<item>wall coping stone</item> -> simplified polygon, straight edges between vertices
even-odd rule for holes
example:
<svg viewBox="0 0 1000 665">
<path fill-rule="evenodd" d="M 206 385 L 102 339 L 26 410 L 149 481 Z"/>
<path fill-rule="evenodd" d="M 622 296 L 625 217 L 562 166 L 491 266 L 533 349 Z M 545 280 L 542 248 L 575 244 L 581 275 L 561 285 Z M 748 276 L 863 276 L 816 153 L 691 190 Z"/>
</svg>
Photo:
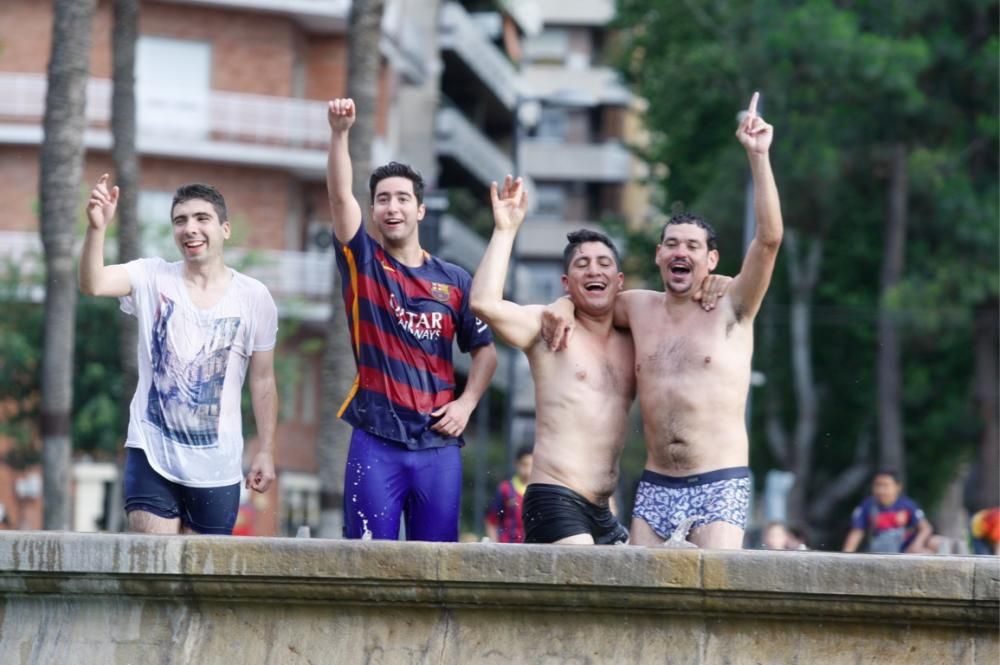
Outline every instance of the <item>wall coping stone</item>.
<svg viewBox="0 0 1000 665">
<path fill-rule="evenodd" d="M 308 539 L 0 531 L 0 596 L 121 596 L 150 599 L 183 598 L 203 602 L 248 602 L 266 598 L 268 603 L 371 605 L 375 604 L 565 612 L 644 612 L 724 617 L 746 613 L 778 620 L 814 618 L 838 621 L 962 626 L 995 633 L 1000 617 L 1000 557 L 839 554 L 820 552 L 673 550 L 655 548 L 433 543 Z"/>
</svg>

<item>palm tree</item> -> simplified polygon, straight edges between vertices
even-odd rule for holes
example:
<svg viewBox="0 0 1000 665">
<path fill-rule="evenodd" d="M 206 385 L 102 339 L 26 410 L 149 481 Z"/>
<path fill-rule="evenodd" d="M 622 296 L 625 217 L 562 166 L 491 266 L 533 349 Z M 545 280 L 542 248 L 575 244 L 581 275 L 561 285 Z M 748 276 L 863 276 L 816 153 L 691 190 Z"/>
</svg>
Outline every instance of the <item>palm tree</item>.
<svg viewBox="0 0 1000 665">
<path fill-rule="evenodd" d="M 318 454 L 321 489 L 321 517 L 318 535 L 325 537 L 338 537 L 342 534 L 343 516 L 344 471 L 351 428 L 337 417 L 338 408 L 350 388 L 355 369 L 350 360 L 353 354 L 342 301 L 339 272 L 334 268 L 330 318 L 327 328 L 322 377 L 322 414 L 318 437 Z M 351 130 L 350 148 L 353 167 L 354 195 L 363 206 L 369 197 L 365 186 L 371 169 L 371 153 L 375 132 L 375 120 L 381 59 L 379 47 L 384 0 L 353 0 L 349 20 L 347 96 L 354 99 L 360 112 Z"/>
<path fill-rule="evenodd" d="M 69 488 L 73 359 L 75 312 L 77 290 L 73 252 L 80 204 L 79 193 L 83 167 L 86 94 L 91 46 L 91 29 L 97 0 L 53 0 L 54 14 L 40 162 L 40 190 L 41 236 L 46 264 L 45 321 L 41 378 L 41 430 L 43 445 L 44 529 L 65 530 L 69 528 L 70 506 Z"/>
<path fill-rule="evenodd" d="M 121 188 L 117 209 L 118 221 L 118 261 L 123 263 L 139 257 L 139 237 L 138 200 L 140 188 L 140 162 L 136 149 L 135 59 L 138 32 L 139 0 L 114 0 L 112 36 L 113 86 L 111 117 L 111 126 L 113 141 L 112 153 L 116 184 Z M 119 351 L 123 377 L 121 410 L 127 423 L 130 400 L 137 384 L 137 363 L 136 352 L 138 335 L 137 318 L 119 313 Z M 107 530 L 119 531 L 122 513 L 114 510 L 108 517 Z M 120 489 L 120 483 L 115 483 L 116 491 Z"/>
</svg>

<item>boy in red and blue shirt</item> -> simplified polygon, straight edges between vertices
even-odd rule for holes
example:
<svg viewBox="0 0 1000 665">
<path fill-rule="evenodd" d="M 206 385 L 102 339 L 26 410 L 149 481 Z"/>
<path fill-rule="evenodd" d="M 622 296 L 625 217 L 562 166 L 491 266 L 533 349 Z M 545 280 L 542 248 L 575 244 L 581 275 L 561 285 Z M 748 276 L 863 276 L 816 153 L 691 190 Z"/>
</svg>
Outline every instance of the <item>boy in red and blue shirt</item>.
<svg viewBox="0 0 1000 665">
<path fill-rule="evenodd" d="M 487 537 L 493 542 L 506 543 L 523 543 L 525 534 L 522 513 L 523 496 L 530 476 L 533 457 L 531 446 L 524 446 L 517 451 L 515 463 L 515 475 L 499 484 L 496 495 L 487 510 L 485 518 L 485 528 Z"/>
<path fill-rule="evenodd" d="M 855 552 L 867 534 L 868 540 L 868 551 L 872 553 L 932 553 L 937 551 L 938 538 L 932 536 L 933 530 L 922 509 L 910 498 L 902 494 L 902 486 L 896 471 L 882 470 L 875 475 L 872 485 L 872 495 L 866 498 L 852 513 L 851 528 L 843 547 L 844 552 Z"/>
</svg>

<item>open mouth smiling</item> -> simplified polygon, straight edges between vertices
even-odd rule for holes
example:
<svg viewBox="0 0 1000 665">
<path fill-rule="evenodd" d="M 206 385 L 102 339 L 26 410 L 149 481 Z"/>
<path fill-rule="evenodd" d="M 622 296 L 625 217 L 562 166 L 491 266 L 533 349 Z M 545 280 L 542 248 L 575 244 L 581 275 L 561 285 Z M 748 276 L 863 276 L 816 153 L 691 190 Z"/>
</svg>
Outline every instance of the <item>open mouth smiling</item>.
<svg viewBox="0 0 1000 665">
<path fill-rule="evenodd" d="M 584 288 L 589 292 L 604 292 L 607 288 L 607 283 L 591 281 L 584 284 Z"/>
<path fill-rule="evenodd" d="M 688 276 L 692 271 L 692 267 L 687 261 L 677 261 L 670 264 L 669 269 L 672 275 L 679 276 Z"/>
</svg>

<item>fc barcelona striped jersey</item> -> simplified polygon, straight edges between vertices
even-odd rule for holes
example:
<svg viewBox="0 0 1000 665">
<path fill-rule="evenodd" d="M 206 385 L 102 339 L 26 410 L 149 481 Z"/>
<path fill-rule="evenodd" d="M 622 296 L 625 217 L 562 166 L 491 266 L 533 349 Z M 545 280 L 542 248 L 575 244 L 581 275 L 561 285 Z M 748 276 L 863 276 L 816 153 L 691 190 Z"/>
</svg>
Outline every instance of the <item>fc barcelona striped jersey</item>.
<svg viewBox="0 0 1000 665">
<path fill-rule="evenodd" d="M 430 429 L 434 420 L 429 413 L 455 399 L 453 345 L 455 340 L 463 353 L 493 342 L 491 332 L 471 311 L 468 296 L 472 277 L 461 268 L 425 253 L 424 264 L 413 269 L 398 262 L 370 237 L 362 224 L 357 233 L 347 244 L 337 243 L 337 263 L 342 279 L 343 293 L 358 375 L 338 415 L 352 425 L 415 450 L 462 444 L 461 438 L 448 437 Z"/>
</svg>

